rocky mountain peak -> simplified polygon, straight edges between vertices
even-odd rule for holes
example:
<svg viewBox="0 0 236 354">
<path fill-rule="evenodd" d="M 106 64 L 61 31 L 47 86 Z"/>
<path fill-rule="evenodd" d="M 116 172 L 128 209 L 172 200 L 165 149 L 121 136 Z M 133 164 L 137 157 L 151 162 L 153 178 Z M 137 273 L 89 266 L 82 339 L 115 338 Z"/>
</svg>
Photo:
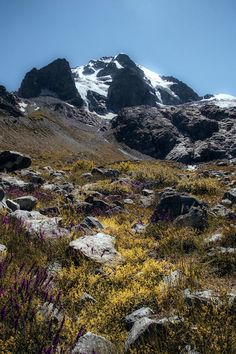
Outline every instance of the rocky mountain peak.
<svg viewBox="0 0 236 354">
<path fill-rule="evenodd" d="M 33 68 L 30 72 L 28 72 L 23 80 L 20 88 L 18 92 L 19 96 L 25 98 L 29 98 L 41 96 L 51 96 L 59 98 L 63 100 L 68 101 L 76 106 L 82 106 L 83 102 L 75 86 L 70 67 L 68 61 L 65 59 L 56 59 L 56 60 L 44 67 L 40 69 Z"/>
</svg>

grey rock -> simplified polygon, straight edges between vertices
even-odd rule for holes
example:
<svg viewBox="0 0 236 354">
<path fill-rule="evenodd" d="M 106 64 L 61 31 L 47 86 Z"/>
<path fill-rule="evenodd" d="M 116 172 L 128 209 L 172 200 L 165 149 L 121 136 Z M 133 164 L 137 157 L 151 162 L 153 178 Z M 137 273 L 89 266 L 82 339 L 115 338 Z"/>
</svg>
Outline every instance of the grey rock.
<svg viewBox="0 0 236 354">
<path fill-rule="evenodd" d="M 125 343 L 125 350 L 126 352 L 134 348 L 138 348 L 141 344 L 153 342 L 157 340 L 163 336 L 167 331 L 169 326 L 174 327 L 179 327 L 182 321 L 178 316 L 174 316 L 172 317 L 167 317 L 160 319 L 151 319 L 147 317 L 143 317 L 135 322 L 131 330 Z"/>
<path fill-rule="evenodd" d="M 151 196 L 156 193 L 152 190 L 148 189 L 143 189 L 142 191 L 142 195 L 147 196 Z"/>
<path fill-rule="evenodd" d="M 147 225 L 144 224 L 140 222 L 136 223 L 132 226 L 132 231 L 136 233 L 141 233 L 145 231 L 147 226 Z"/>
<path fill-rule="evenodd" d="M 81 297 L 80 300 L 81 303 L 89 302 L 96 303 L 96 300 L 89 294 L 85 292 Z"/>
<path fill-rule="evenodd" d="M 236 214 L 229 209 L 225 207 L 225 206 L 221 204 L 218 204 L 212 208 L 211 209 L 212 214 L 215 216 L 225 218 L 229 220 L 235 220 L 236 218 Z"/>
<path fill-rule="evenodd" d="M 65 229 L 60 227 L 61 218 L 55 218 L 57 217 L 51 218 L 45 216 L 36 211 L 30 211 L 17 210 L 9 215 L 14 220 L 19 220 L 23 225 L 25 229 L 30 235 L 37 236 L 41 238 L 57 238 L 61 237 L 68 236 L 69 232 Z"/>
<path fill-rule="evenodd" d="M 0 186 L 4 188 L 5 190 L 12 189 L 19 189 L 23 191 L 30 191 L 34 189 L 32 183 L 26 182 L 16 177 L 4 175 L 5 174 L 1 175 L 0 176 Z"/>
<path fill-rule="evenodd" d="M 117 178 L 120 174 L 121 173 L 117 170 L 112 169 L 96 168 L 97 167 L 93 168 L 91 172 L 93 176 L 94 175 L 98 175 L 103 176 L 109 178 Z"/>
<path fill-rule="evenodd" d="M 75 252 L 79 257 L 83 256 L 88 258 L 98 263 L 110 265 L 122 264 L 124 260 L 120 254 L 116 251 L 115 247 L 115 238 L 109 235 L 103 233 L 99 233 L 92 236 L 87 236 L 81 237 L 73 241 L 71 241 L 69 245 Z"/>
<path fill-rule="evenodd" d="M 75 346 L 72 350 L 71 354 L 95 354 L 93 353 L 100 354 L 117 354 L 118 352 L 113 344 L 109 341 L 103 337 L 101 336 L 96 335 L 90 332 L 87 332 L 86 334 L 81 337 L 80 337 Z"/>
<path fill-rule="evenodd" d="M 227 199 L 223 199 L 221 202 L 221 204 L 227 207 L 233 206 L 231 205 L 233 204 L 231 200 Z"/>
<path fill-rule="evenodd" d="M 98 229 L 103 230 L 104 228 L 104 227 L 99 221 L 97 218 L 91 216 L 87 216 L 81 223 L 80 225 L 85 228 L 92 229 Z"/>
<path fill-rule="evenodd" d="M 206 228 L 208 224 L 208 220 L 207 211 L 204 209 L 200 207 L 192 207 L 189 212 L 189 213 L 182 215 L 181 215 L 174 220 L 174 224 L 181 227 L 188 227 L 200 230 L 204 230 Z"/>
<path fill-rule="evenodd" d="M 178 270 L 175 270 L 173 271 L 168 275 L 163 278 L 163 282 L 167 285 L 169 286 L 173 286 L 177 284 L 178 284 L 178 283 L 182 276 L 182 272 Z"/>
<path fill-rule="evenodd" d="M 213 291 L 211 290 L 198 291 L 192 292 L 188 289 L 185 289 L 184 292 L 184 296 L 186 303 L 190 306 L 203 306 L 201 305 L 207 306 L 211 306 L 214 304 L 218 304 L 219 302 L 219 297 L 215 295 Z"/>
<path fill-rule="evenodd" d="M 132 199 L 128 198 L 127 198 L 125 199 L 124 200 L 124 204 L 129 204 L 130 205 L 134 204 L 134 201 Z"/>
<path fill-rule="evenodd" d="M 227 199 L 231 201 L 233 205 L 234 204 L 236 203 L 236 188 L 233 188 L 231 189 L 225 193 L 223 199 Z"/>
<path fill-rule="evenodd" d="M 30 182 L 34 184 L 41 185 L 44 183 L 45 183 L 45 181 L 44 179 L 39 172 L 29 171 L 31 170 L 22 170 L 21 172 L 21 176 L 24 177 Z"/>
<path fill-rule="evenodd" d="M 130 329 L 135 322 L 140 319 L 144 317 L 149 317 L 153 315 L 154 313 L 154 312 L 151 308 L 147 307 L 143 307 L 133 312 L 125 317 L 125 323 L 127 328 Z"/>
</svg>

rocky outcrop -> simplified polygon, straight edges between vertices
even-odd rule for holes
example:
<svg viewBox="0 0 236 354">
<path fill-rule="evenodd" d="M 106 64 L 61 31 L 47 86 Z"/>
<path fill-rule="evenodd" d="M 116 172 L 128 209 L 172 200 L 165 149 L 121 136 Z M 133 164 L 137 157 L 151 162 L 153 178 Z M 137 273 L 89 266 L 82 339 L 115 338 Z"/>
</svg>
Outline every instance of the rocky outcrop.
<svg viewBox="0 0 236 354">
<path fill-rule="evenodd" d="M 57 59 L 48 65 L 38 70 L 34 68 L 29 72 L 26 75 L 22 82 L 18 93 L 20 97 L 28 98 L 40 96 L 51 96 L 56 97 L 69 102 L 75 106 L 80 107 L 83 105 L 83 101 L 76 88 L 74 82 L 69 64 L 66 59 Z"/>
<path fill-rule="evenodd" d="M 232 159 L 236 153 L 235 141 L 236 127 L 236 108 L 217 108 L 216 106 L 200 103 L 202 104 L 177 106 L 169 107 L 151 107 L 145 106 L 125 108 L 119 112 L 118 116 L 114 118 L 111 124 L 114 134 L 117 140 L 124 143 L 130 147 L 155 158 L 173 160 L 185 163 L 206 162 L 219 159 Z"/>
<path fill-rule="evenodd" d="M 112 127 L 115 131 L 115 135 L 118 141 L 126 143 L 130 147 L 150 156 L 157 158 L 163 158 L 174 148 L 179 138 L 178 130 L 174 126 L 169 119 L 165 117 L 163 113 L 160 109 L 153 107 L 153 108 L 142 106 L 143 107 L 126 108 L 121 111 L 117 117 L 112 122 Z"/>
<path fill-rule="evenodd" d="M 0 85 L 0 115 L 9 115 L 14 117 L 18 117 L 23 116 L 22 112 L 20 110 L 15 97 L 14 95 L 8 92 L 4 86 Z"/>
</svg>

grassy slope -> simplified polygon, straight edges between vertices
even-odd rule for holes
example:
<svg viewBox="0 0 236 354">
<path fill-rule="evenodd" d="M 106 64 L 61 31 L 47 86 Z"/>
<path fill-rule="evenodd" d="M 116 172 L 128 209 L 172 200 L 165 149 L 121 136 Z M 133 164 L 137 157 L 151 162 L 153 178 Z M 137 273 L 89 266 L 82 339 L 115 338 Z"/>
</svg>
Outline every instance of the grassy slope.
<svg viewBox="0 0 236 354">
<path fill-rule="evenodd" d="M 231 168 L 202 165 L 197 172 L 185 172 L 179 165 L 163 162 L 149 162 L 138 163 L 126 162 L 108 166 L 120 169 L 122 176 L 129 176 L 132 182 L 125 185 L 112 185 L 109 179 L 100 181 L 94 178 L 92 189 L 111 194 L 120 194 L 122 198 L 131 197 L 136 203 L 125 207 L 124 212 L 114 216 L 98 216 L 99 220 L 106 226 L 105 232 L 116 237 L 116 247 L 125 259 L 125 264 L 112 269 L 103 266 L 102 273 L 96 273 L 98 265 L 82 258 L 78 264 L 67 254 L 68 242 L 84 233 L 80 231 L 72 232 L 70 239 L 65 239 L 52 242 L 37 239 L 32 240 L 20 229 L 8 224 L 1 225 L 1 242 L 7 246 L 9 254 L 13 254 L 13 259 L 4 281 L 9 282 L 10 272 L 25 263 L 27 270 L 34 262 L 42 268 L 56 261 L 62 263 L 62 270 L 56 275 L 54 293 L 61 293 L 61 299 L 66 315 L 64 326 L 61 332 L 62 341 L 61 346 L 66 353 L 75 340 L 78 331 L 81 327 L 106 337 L 115 343 L 118 351 L 123 352 L 123 344 L 128 334 L 123 322 L 125 315 L 142 306 L 151 306 L 158 316 L 177 314 L 183 316 L 185 320 L 183 328 L 178 332 L 169 333 L 167 339 L 135 348 L 134 353 L 173 353 L 179 345 L 188 344 L 195 345 L 203 353 L 235 353 L 235 316 L 228 311 L 227 306 L 219 309 L 198 308 L 189 310 L 183 300 L 182 290 L 188 287 L 192 290 L 213 289 L 220 293 L 224 299 L 226 293 L 235 291 L 235 279 L 236 261 L 234 257 L 211 259 L 207 255 L 206 238 L 220 228 L 225 233 L 225 242 L 230 246 L 235 245 L 236 231 L 230 227 L 230 222 L 211 218 L 208 229 L 202 234 L 188 229 L 177 229 L 171 225 L 162 225 L 150 226 L 144 234 L 136 234 L 131 231 L 131 226 L 139 220 L 148 223 L 155 207 L 145 208 L 140 204 L 140 195 L 142 183 L 151 183 L 155 181 L 155 188 L 157 192 L 168 186 L 174 186 L 180 190 L 189 192 L 212 205 L 220 201 L 227 186 L 216 179 L 202 177 L 201 172 L 210 168 L 228 170 L 231 174 L 235 171 Z M 26 319 L 26 329 L 11 330 L 12 324 L 6 321 L 1 324 L 0 346 L 3 353 L 32 353 L 38 340 L 50 343 L 50 339 L 43 329 L 46 320 L 39 316 L 31 327 L 31 322 Z M 78 225 L 84 216 L 72 207 L 64 208 L 64 198 L 50 194 L 50 198 L 42 197 L 40 205 L 58 205 L 65 225 Z M 94 163 L 82 162 L 72 165 L 57 161 L 54 167 L 66 170 L 69 180 L 80 186 L 81 192 L 85 183 L 80 177 L 82 173 L 90 171 Z M 179 283 L 170 288 L 164 286 L 162 278 L 177 268 L 184 275 Z M 88 302 L 82 305 L 80 299 L 84 291 L 96 298 L 96 303 Z M 35 166 L 43 166 L 47 160 L 47 155 L 34 160 Z M 33 297 L 36 304 L 41 303 L 40 294 L 34 293 Z M 217 265 L 225 269 L 224 275 L 215 270 Z"/>
</svg>

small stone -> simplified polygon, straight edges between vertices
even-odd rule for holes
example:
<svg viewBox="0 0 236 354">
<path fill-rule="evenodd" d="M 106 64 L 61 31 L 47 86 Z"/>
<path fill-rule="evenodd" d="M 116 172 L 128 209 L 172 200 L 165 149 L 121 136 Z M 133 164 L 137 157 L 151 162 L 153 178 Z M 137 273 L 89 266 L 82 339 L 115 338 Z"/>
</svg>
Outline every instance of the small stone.
<svg viewBox="0 0 236 354">
<path fill-rule="evenodd" d="M 80 300 L 82 303 L 87 302 L 91 302 L 96 303 L 96 300 L 89 294 L 85 292 L 81 297 Z"/>
<path fill-rule="evenodd" d="M 134 204 L 134 201 L 131 199 L 128 198 L 124 199 L 124 204 L 129 204 L 130 205 Z"/>
<path fill-rule="evenodd" d="M 102 230 L 104 229 L 104 227 L 99 221 L 97 218 L 91 216 L 87 216 L 82 222 L 80 225 L 85 228 L 92 229 L 94 228 Z"/>
<path fill-rule="evenodd" d="M 148 189 L 144 189 L 143 188 L 142 193 L 144 196 L 149 196 L 154 194 L 156 193 L 152 190 Z"/>
</svg>

